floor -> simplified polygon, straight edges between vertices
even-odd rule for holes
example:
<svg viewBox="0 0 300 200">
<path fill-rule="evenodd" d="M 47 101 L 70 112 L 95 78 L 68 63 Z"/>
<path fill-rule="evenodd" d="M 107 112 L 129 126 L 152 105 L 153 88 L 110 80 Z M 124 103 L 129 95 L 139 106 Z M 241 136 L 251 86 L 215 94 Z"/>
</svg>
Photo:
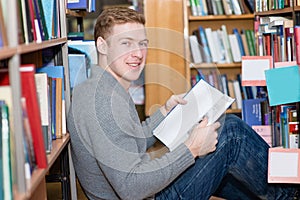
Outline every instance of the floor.
<svg viewBox="0 0 300 200">
<path fill-rule="evenodd" d="M 47 199 L 50 200 L 62 200 L 61 184 L 59 183 L 47 183 Z M 85 195 L 82 190 L 80 185 L 77 181 L 77 199 L 80 200 L 88 200 L 85 196 Z"/>
<path fill-rule="evenodd" d="M 62 200 L 61 190 L 60 187 L 60 183 L 47 183 L 47 199 L 50 200 Z M 81 187 L 78 182 L 77 184 L 77 199 L 80 200 L 89 200 L 84 196 L 86 195 L 82 192 Z M 224 200 L 224 199 L 216 197 L 212 197 L 208 200 Z"/>
</svg>

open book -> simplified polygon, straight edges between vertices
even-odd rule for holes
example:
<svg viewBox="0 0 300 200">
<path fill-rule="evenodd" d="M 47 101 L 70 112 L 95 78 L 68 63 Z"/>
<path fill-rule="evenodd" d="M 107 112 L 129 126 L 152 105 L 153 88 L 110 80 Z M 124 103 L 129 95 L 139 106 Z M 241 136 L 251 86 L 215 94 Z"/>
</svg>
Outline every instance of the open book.
<svg viewBox="0 0 300 200">
<path fill-rule="evenodd" d="M 222 93 L 222 92 L 208 84 L 208 83 L 201 79 L 185 96 L 184 99 L 187 100 L 187 104 L 183 105 L 179 104 L 172 109 L 168 114 L 162 122 L 153 130 L 153 134 L 163 143 L 168 147 L 170 151 L 174 150 L 176 147 L 187 139 L 189 130 L 197 123 L 206 116 L 208 119 L 208 125 L 214 123 L 226 110 L 234 101 L 234 99 Z"/>
</svg>

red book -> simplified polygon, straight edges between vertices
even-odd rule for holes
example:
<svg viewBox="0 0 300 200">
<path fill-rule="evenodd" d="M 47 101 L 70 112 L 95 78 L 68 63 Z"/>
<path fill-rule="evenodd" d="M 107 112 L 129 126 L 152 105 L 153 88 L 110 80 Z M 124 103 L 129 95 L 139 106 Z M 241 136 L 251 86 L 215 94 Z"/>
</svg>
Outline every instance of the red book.
<svg viewBox="0 0 300 200">
<path fill-rule="evenodd" d="M 27 0 L 27 2 L 29 6 L 29 11 L 31 24 L 33 33 L 33 38 L 35 42 L 37 39 L 35 24 L 35 15 L 33 1 L 31 0 Z"/>
<path fill-rule="evenodd" d="M 294 29 L 295 44 L 296 50 L 295 50 L 296 52 L 296 57 L 298 66 L 300 63 L 300 26 L 295 26 Z"/>
<path fill-rule="evenodd" d="M 20 70 L 21 81 L 22 89 L 22 96 L 26 98 L 26 104 L 28 115 L 32 135 L 35 157 L 36 155 L 36 160 L 38 168 L 47 168 L 47 162 L 46 153 L 43 136 L 41 121 L 39 106 L 38 98 L 37 95 L 34 75 L 35 73 L 35 65 L 33 64 L 28 64 L 24 65 L 21 65 Z"/>
</svg>

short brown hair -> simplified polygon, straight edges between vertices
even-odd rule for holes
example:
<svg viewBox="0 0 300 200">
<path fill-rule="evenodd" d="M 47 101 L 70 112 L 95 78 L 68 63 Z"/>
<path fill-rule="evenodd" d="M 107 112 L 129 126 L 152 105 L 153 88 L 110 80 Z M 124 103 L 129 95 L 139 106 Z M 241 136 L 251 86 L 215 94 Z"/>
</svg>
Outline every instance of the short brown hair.
<svg viewBox="0 0 300 200">
<path fill-rule="evenodd" d="M 107 39 L 108 36 L 111 32 L 114 25 L 118 24 L 131 23 L 129 22 L 135 23 L 139 23 L 145 25 L 145 19 L 143 15 L 132 9 L 125 7 L 111 7 L 113 8 L 108 8 L 103 10 L 101 14 L 97 18 L 94 30 L 94 39 L 96 43 L 98 37 L 103 37 L 101 38 Z"/>
</svg>

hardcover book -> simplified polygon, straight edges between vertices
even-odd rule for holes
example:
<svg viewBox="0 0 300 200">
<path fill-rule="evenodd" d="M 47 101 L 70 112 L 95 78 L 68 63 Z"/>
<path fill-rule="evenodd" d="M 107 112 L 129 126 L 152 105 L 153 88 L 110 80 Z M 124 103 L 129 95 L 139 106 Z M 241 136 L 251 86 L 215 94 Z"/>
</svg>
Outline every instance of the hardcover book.
<svg viewBox="0 0 300 200">
<path fill-rule="evenodd" d="M 185 95 L 184 99 L 187 100 L 187 104 L 183 105 L 177 105 L 153 131 L 154 135 L 172 151 L 173 150 L 187 139 L 189 130 L 197 123 L 206 116 L 208 119 L 208 125 L 212 124 L 221 117 L 221 116 L 232 103 L 233 103 L 234 99 L 224 94 L 206 82 L 202 79 Z"/>
<path fill-rule="evenodd" d="M 47 168 L 48 163 L 47 162 L 46 153 L 43 135 L 42 128 L 38 99 L 35 81 L 34 75 L 35 73 L 35 66 L 32 64 L 26 64 L 28 65 L 23 65 L 20 67 L 21 77 L 22 92 L 22 96 L 26 98 L 26 105 L 28 114 L 29 122 L 31 129 L 32 136 L 35 155 L 36 155 L 36 160 L 38 168 Z"/>
<path fill-rule="evenodd" d="M 261 102 L 266 101 L 266 99 L 261 99 L 258 98 L 254 99 L 244 99 L 242 102 L 242 119 L 250 126 L 258 125 L 262 125 L 263 124 L 262 119 L 261 106 Z"/>
</svg>

